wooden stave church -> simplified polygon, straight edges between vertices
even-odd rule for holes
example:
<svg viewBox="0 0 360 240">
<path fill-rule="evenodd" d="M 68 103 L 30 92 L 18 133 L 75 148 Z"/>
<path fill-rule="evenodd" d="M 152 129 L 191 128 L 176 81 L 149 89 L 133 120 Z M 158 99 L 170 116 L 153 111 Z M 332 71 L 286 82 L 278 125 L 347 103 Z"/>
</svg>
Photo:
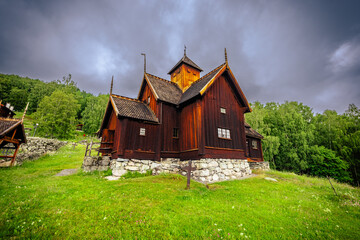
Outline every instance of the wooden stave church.
<svg viewBox="0 0 360 240">
<path fill-rule="evenodd" d="M 184 51 L 184 55 L 180 60 L 169 72 L 171 80 L 162 79 L 145 71 L 137 99 L 128 98 L 110 93 L 110 96 L 98 136 L 102 138 L 100 149 L 101 155 L 110 155 L 112 159 L 122 158 L 160 161 L 165 158 L 175 158 L 183 160 L 211 158 L 232 159 L 246 159 L 250 161 L 263 162 L 263 155 L 261 141 L 263 137 L 249 126 L 244 119 L 244 114 L 252 111 L 228 64 L 225 49 L 225 62 L 200 78 L 201 68 L 192 61 Z"/>
</svg>

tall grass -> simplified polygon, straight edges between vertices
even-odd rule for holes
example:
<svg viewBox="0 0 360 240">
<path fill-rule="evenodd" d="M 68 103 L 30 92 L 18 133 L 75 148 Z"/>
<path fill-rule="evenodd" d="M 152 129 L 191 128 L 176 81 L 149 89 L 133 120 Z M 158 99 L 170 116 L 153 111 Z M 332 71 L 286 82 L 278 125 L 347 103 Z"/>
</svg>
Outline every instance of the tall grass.
<svg viewBox="0 0 360 240">
<path fill-rule="evenodd" d="M 247 239 L 360 239 L 360 190 L 347 185 L 333 183 L 339 196 L 335 195 L 329 183 L 326 179 L 304 177 L 289 173 L 270 171 L 242 181 L 232 181 L 210 184 L 209 188 L 197 182 L 191 182 L 191 190 L 185 190 L 187 179 L 179 175 L 144 176 L 140 178 L 130 178 L 113 181 L 106 180 L 102 172 L 84 173 L 80 169 L 85 148 L 79 144 L 73 151 L 73 146 L 69 145 L 62 148 L 57 154 L 45 156 L 35 162 L 27 162 L 22 166 L 9 169 L 0 169 L 0 238 L 30 238 L 45 239 L 49 238 L 92 239 Z M 69 168 L 80 168 L 77 174 L 57 178 L 56 173 Z M 266 181 L 265 177 L 276 178 L 278 182 Z"/>
</svg>

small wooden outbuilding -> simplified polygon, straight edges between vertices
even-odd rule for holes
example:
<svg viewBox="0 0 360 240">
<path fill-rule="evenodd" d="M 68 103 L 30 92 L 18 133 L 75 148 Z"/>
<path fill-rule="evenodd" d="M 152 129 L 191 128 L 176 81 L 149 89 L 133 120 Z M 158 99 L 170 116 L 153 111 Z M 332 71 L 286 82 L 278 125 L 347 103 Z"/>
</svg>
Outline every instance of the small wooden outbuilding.
<svg viewBox="0 0 360 240">
<path fill-rule="evenodd" d="M 16 114 L 10 110 L 7 106 L 0 104 L 0 159 L 6 160 L 11 159 L 10 163 L 6 162 L 1 165 L 7 166 L 11 166 L 14 164 L 17 153 L 21 144 L 26 142 L 26 137 L 22 119 L 15 119 L 11 118 Z"/>
</svg>

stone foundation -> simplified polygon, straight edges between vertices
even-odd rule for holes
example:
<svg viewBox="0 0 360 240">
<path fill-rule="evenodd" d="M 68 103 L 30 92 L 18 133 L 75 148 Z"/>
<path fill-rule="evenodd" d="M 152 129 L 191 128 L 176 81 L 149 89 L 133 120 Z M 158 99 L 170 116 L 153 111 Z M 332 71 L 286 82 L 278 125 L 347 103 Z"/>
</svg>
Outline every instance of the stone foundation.
<svg viewBox="0 0 360 240">
<path fill-rule="evenodd" d="M 265 171 L 270 170 L 269 163 L 270 162 L 249 162 L 249 165 L 252 170 L 263 170 Z"/>
<path fill-rule="evenodd" d="M 92 157 L 86 156 L 82 166 L 83 170 L 87 172 L 92 171 L 105 171 L 110 168 L 114 177 L 119 177 L 129 172 L 134 172 L 145 173 L 151 170 L 153 175 L 164 173 L 180 174 L 186 176 L 186 171 L 182 170 L 182 168 L 188 166 L 188 161 L 180 161 L 180 159 L 174 158 L 162 158 L 160 162 L 150 160 L 124 159 L 120 158 L 111 160 L 110 157 L 104 156 L 105 157 L 96 156 Z M 252 169 L 269 170 L 269 162 L 248 162 L 247 160 L 237 159 L 202 159 L 198 160 L 192 160 L 192 166 L 197 168 L 192 171 L 191 178 L 197 181 L 205 183 L 210 183 L 241 178 L 252 175 Z"/>
<path fill-rule="evenodd" d="M 247 160 L 237 159 L 201 159 L 192 161 L 192 166 L 194 166 L 198 169 L 192 171 L 192 179 L 205 183 L 209 183 L 234 179 L 239 179 L 251 175 L 251 171 Z M 110 167 L 114 176 L 121 176 L 129 171 L 134 172 L 136 171 L 142 173 L 151 170 L 154 176 L 162 173 L 170 173 L 186 175 L 186 171 L 182 171 L 182 167 L 188 166 L 188 161 L 180 161 L 179 159 L 167 158 L 159 162 L 157 162 L 150 160 L 124 159 L 119 158 L 111 161 L 111 165 Z"/>
<path fill-rule="evenodd" d="M 109 169 L 110 165 L 110 157 L 104 156 L 105 157 L 95 156 L 85 156 L 84 159 L 82 167 L 85 172 L 96 171 L 106 171 Z"/>
</svg>

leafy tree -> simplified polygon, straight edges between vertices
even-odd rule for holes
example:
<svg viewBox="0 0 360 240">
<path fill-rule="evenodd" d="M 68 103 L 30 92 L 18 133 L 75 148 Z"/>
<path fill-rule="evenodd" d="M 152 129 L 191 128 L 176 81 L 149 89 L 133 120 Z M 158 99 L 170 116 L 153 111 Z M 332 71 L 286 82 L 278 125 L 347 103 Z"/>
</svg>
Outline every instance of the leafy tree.
<svg viewBox="0 0 360 240">
<path fill-rule="evenodd" d="M 264 105 L 259 102 L 254 102 L 251 106 L 253 110 L 252 113 L 246 115 L 246 120 L 251 126 L 254 129 L 264 136 L 264 138 L 262 141 L 263 152 L 264 156 L 264 160 L 270 162 L 271 168 L 276 169 L 276 164 L 274 158 L 279 152 L 280 141 L 279 137 L 270 135 L 271 130 L 269 124 L 265 123 L 264 119 L 268 114 L 268 112 L 272 111 L 276 108 L 276 104 L 270 102 L 269 105 L 266 109 Z M 268 109 L 271 108 L 271 110 Z"/>
<path fill-rule="evenodd" d="M 26 90 L 17 88 L 18 87 L 15 87 L 11 89 L 8 99 L 9 103 L 13 106 L 15 110 L 19 111 L 24 109 L 27 103 L 27 97 L 28 95 Z"/>
<path fill-rule="evenodd" d="M 315 145 L 310 148 L 309 155 L 309 174 L 315 176 L 325 177 L 329 176 L 342 182 L 350 182 L 351 178 L 349 172 L 347 172 L 348 164 L 338 156 L 337 157 L 335 152 L 322 146 Z"/>
<path fill-rule="evenodd" d="M 360 183 L 360 109 L 353 104 L 350 104 L 344 115 L 347 120 L 347 133 L 344 138 L 344 142 L 343 147 L 341 150 L 341 154 L 348 162 L 350 166 L 350 171 L 354 180 L 354 185 L 360 186 L 359 181 Z"/>
<path fill-rule="evenodd" d="M 264 124 L 269 128 L 268 135 L 275 136 L 279 138 L 280 145 L 279 146 L 278 154 L 274 156 L 274 162 L 277 169 L 282 170 L 293 171 L 297 173 L 303 173 L 307 168 L 307 152 L 309 148 L 309 144 L 313 138 L 313 128 L 310 123 L 312 112 L 310 108 L 296 102 L 286 102 L 283 104 L 273 104 L 275 103 L 266 104 L 265 108 L 268 112 L 264 117 Z"/>
<path fill-rule="evenodd" d="M 100 95 L 97 97 L 92 97 L 88 100 L 87 105 L 83 113 L 82 114 L 84 125 L 83 129 L 85 133 L 91 134 L 95 133 L 100 127 L 101 122 L 104 116 L 106 105 L 109 99 L 109 95 Z"/>
<path fill-rule="evenodd" d="M 48 83 L 42 82 L 36 83 L 32 89 L 31 90 L 28 98 L 29 104 L 29 110 L 28 108 L 29 113 L 32 113 L 36 111 L 41 101 L 45 96 L 49 96 L 58 88 L 58 84 L 54 81 Z"/>
<path fill-rule="evenodd" d="M 72 94 L 66 93 L 60 90 L 56 90 L 49 97 L 45 96 L 41 102 L 40 102 L 38 110 L 35 114 L 35 119 L 39 124 L 38 130 L 41 135 L 45 135 L 62 139 L 71 137 L 75 128 L 75 121 L 76 115 L 79 105 L 76 99 Z"/>
</svg>

